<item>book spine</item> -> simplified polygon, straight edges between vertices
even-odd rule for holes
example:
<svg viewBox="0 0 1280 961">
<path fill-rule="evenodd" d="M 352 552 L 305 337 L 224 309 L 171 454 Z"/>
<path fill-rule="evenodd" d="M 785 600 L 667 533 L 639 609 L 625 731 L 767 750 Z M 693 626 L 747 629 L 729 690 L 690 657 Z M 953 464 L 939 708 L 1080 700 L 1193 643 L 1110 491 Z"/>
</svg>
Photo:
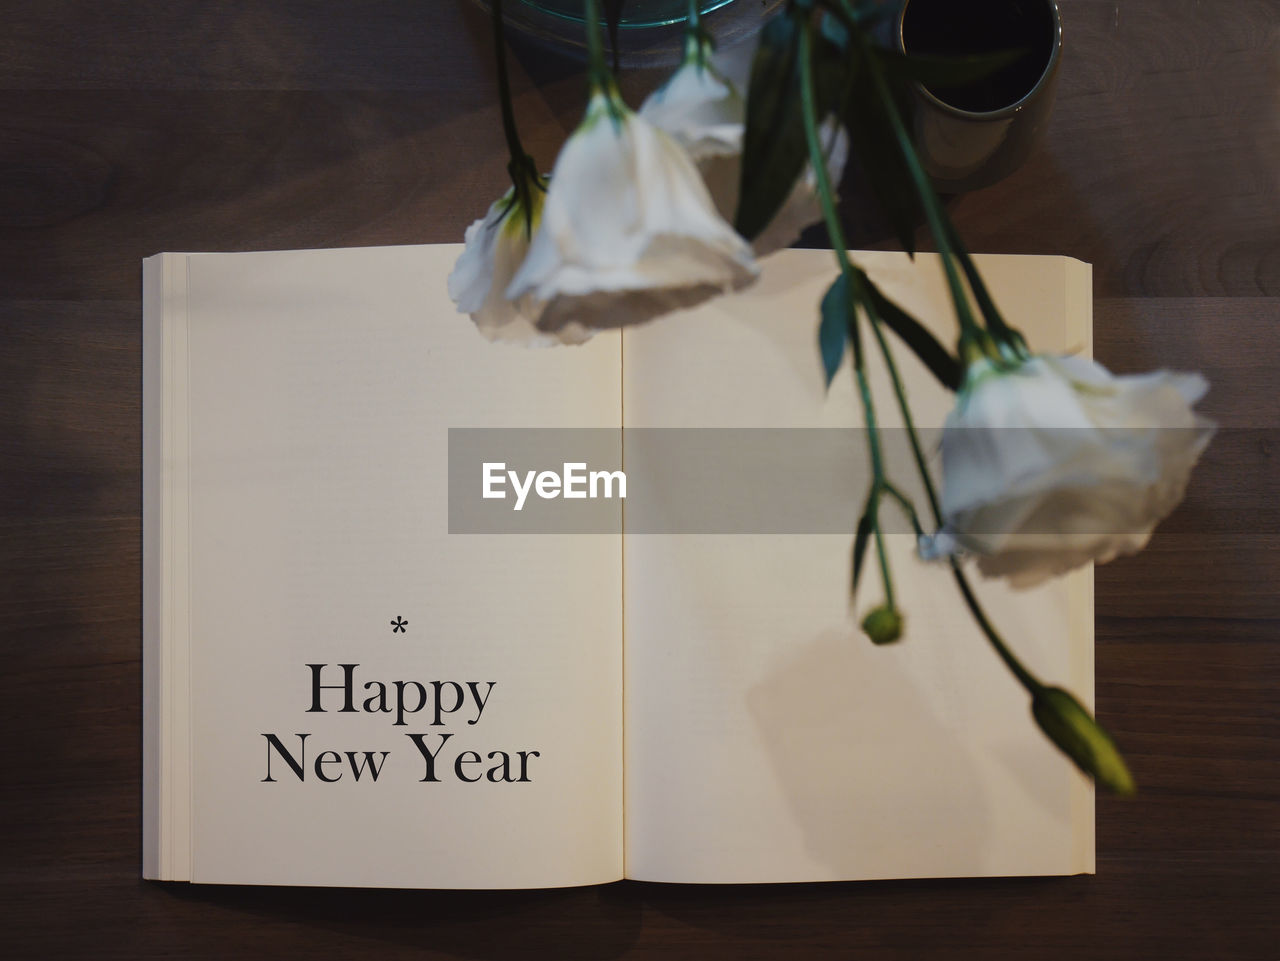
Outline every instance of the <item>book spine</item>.
<svg viewBox="0 0 1280 961">
<path fill-rule="evenodd" d="M 165 880 L 190 880 L 190 757 L 188 579 L 188 508 L 187 257 L 164 253 L 143 261 L 143 878 Z"/>
</svg>

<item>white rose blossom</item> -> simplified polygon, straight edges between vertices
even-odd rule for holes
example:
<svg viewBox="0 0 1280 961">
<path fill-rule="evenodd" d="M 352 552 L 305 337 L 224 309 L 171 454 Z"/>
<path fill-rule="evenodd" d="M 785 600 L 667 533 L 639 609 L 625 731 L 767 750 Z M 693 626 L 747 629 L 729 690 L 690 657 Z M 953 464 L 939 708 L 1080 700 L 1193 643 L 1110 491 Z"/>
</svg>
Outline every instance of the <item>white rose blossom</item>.
<svg viewBox="0 0 1280 961">
<path fill-rule="evenodd" d="M 1203 376 L 1162 371 L 1117 377 L 1092 360 L 1070 356 L 1034 356 L 1011 370 L 1000 370 L 984 359 L 975 363 L 946 422 L 942 440 L 943 484 L 941 507 L 945 525 L 934 537 L 921 539 L 921 554 L 934 557 L 964 549 L 977 553 L 980 570 L 987 576 L 1007 578 L 1014 587 L 1029 587 L 1092 561 L 1100 563 L 1142 550 L 1155 527 L 1182 499 L 1190 472 L 1215 431 L 1212 423 L 1191 409 L 1208 388 Z"/>
<path fill-rule="evenodd" d="M 690 52 L 684 61 L 664 84 L 648 96 L 638 112 L 640 116 L 667 132 L 689 151 L 691 157 L 698 163 L 712 156 L 740 154 L 745 116 L 745 102 L 734 84 L 707 59 L 705 45 L 700 55 L 696 50 Z"/>
<path fill-rule="evenodd" d="M 738 205 L 742 146 L 745 127 L 745 102 L 733 82 L 720 73 L 709 60 L 710 49 L 692 50 L 668 81 L 645 100 L 638 113 L 676 139 L 696 162 L 718 210 L 726 219 L 733 220 Z M 791 245 L 806 227 L 822 219 L 814 170 L 808 161 L 780 210 L 751 245 L 758 258 Z M 839 183 L 848 157 L 848 135 L 839 124 L 830 118 L 822 125 L 820 136 L 831 183 Z"/>
<path fill-rule="evenodd" d="M 465 235 L 465 247 L 448 279 L 448 292 L 460 312 L 469 314 L 480 332 L 489 340 L 542 346 L 563 342 L 578 342 L 586 338 L 569 329 L 558 336 L 541 332 L 536 325 L 542 305 L 528 295 L 514 302 L 506 297 L 506 288 L 525 259 L 530 245 L 530 234 L 539 224 L 543 203 L 543 191 L 539 185 L 530 184 L 528 192 L 531 199 L 528 219 L 513 187 L 491 206 L 485 216 L 469 225 Z"/>
<path fill-rule="evenodd" d="M 541 305 L 537 320 L 538 330 L 563 338 L 584 339 L 596 329 L 618 327 L 644 321 L 674 309 L 690 307 L 724 291 L 739 288 L 753 281 L 759 271 L 749 246 L 717 212 L 688 153 L 672 138 L 621 104 L 613 94 L 594 93 L 583 123 L 564 145 L 554 168 L 539 227 L 524 260 L 506 290 L 506 298 L 519 301 L 527 297 Z"/>
</svg>

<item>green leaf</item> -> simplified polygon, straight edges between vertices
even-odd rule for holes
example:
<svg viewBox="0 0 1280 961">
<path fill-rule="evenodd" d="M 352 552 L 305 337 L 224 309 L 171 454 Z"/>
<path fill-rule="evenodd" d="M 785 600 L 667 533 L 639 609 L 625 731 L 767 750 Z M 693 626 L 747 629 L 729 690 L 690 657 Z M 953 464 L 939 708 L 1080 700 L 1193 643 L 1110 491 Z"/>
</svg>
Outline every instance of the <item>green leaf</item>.
<svg viewBox="0 0 1280 961">
<path fill-rule="evenodd" d="M 1133 795 L 1136 791 L 1136 786 L 1124 760 L 1111 738 L 1070 693 L 1058 687 L 1041 687 L 1033 695 L 1032 710 L 1035 721 L 1046 735 L 1085 773 L 1093 777 L 1096 782 L 1121 795 Z"/>
<path fill-rule="evenodd" d="M 825 373 L 826 385 L 829 387 L 843 359 L 848 337 L 848 329 L 853 310 L 846 275 L 841 273 L 824 296 L 821 305 L 821 321 L 819 329 L 819 345 Z"/>
<path fill-rule="evenodd" d="M 854 1 L 848 4 L 855 21 L 866 30 L 882 22 L 896 17 L 900 11 L 901 3 L 887 3 L 882 0 L 863 0 L 859 2 Z"/>
<path fill-rule="evenodd" d="M 739 196 L 734 228 L 750 241 L 761 233 L 785 203 L 809 156 L 804 126 L 798 54 L 799 32 L 806 13 L 796 4 L 769 21 L 763 29 L 749 80 Z M 822 32 L 812 50 L 815 84 L 815 107 L 819 119 L 839 111 L 849 91 L 849 74 L 853 65 L 846 51 L 848 32 L 831 17 L 824 17 Z"/>
<path fill-rule="evenodd" d="M 853 564 L 852 575 L 851 594 L 856 595 L 858 585 L 872 529 L 871 512 L 871 506 L 870 499 L 858 523 L 852 552 Z"/>
<path fill-rule="evenodd" d="M 846 99 L 851 94 L 852 74 L 857 64 L 849 55 L 851 38 L 846 26 L 836 17 L 825 15 L 822 20 L 816 42 L 813 47 L 815 90 L 817 114 L 820 122 L 833 112 L 839 117 Z"/>
<path fill-rule="evenodd" d="M 787 9 L 770 20 L 762 30 L 749 81 L 746 120 L 744 132 L 739 200 L 735 228 L 745 238 L 752 240 L 762 232 L 784 203 L 803 167 L 807 151 L 801 108 L 797 48 L 799 29 L 796 15 Z"/>
<path fill-rule="evenodd" d="M 860 52 L 852 50 L 849 58 L 850 68 L 847 73 L 847 88 L 841 100 L 841 118 L 847 127 L 852 145 L 861 163 L 864 173 L 900 244 L 910 255 L 915 253 L 915 230 L 925 220 L 919 198 L 905 161 L 886 107 L 876 87 L 870 67 Z M 886 78 L 894 101 L 905 124 L 910 128 L 913 104 L 910 84 Z M 874 49 L 869 56 L 878 56 Z"/>
<path fill-rule="evenodd" d="M 992 53 L 958 56 L 950 56 L 914 53 L 906 54 L 893 50 L 880 50 L 879 55 L 887 73 L 900 81 L 914 82 L 931 88 L 936 87 L 943 88 L 962 85 L 987 77 L 1014 63 L 1028 52 L 1024 49 L 1012 49 Z"/>
<path fill-rule="evenodd" d="M 862 280 L 878 316 L 916 355 L 933 374 L 943 386 L 954 392 L 958 390 L 963 380 L 964 370 L 958 359 L 951 354 L 922 324 L 883 294 L 864 272 Z"/>
<path fill-rule="evenodd" d="M 851 38 L 848 28 L 840 18 L 829 13 L 823 15 L 819 27 L 819 40 L 830 44 L 843 54 L 847 55 L 850 45 Z"/>
</svg>

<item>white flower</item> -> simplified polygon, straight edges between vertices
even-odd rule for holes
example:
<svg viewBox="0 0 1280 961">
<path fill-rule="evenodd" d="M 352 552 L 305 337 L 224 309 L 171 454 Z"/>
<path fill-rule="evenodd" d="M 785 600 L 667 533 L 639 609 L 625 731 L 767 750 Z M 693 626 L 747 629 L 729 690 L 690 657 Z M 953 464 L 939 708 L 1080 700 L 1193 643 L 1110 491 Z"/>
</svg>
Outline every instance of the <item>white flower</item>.
<svg viewBox="0 0 1280 961">
<path fill-rule="evenodd" d="M 692 53 L 663 85 L 648 96 L 638 112 L 641 117 L 667 132 L 689 151 L 696 163 L 714 156 L 740 154 L 745 117 L 745 102 L 734 84 L 705 59 Z"/>
<path fill-rule="evenodd" d="M 1170 513 L 1183 496 L 1190 472 L 1214 432 L 1214 426 L 1191 409 L 1208 388 L 1201 375 L 1161 372 L 1117 377 L 1092 360 L 1066 356 L 1035 356 L 1011 370 L 998 370 L 984 359 L 973 366 L 945 426 L 942 442 L 944 526 L 936 537 L 922 539 L 921 554 L 936 556 L 962 547 L 978 554 L 981 571 L 991 577 L 1006 577 L 1014 587 L 1028 587 L 1091 561 L 1102 562 L 1143 549 L 1155 525 Z"/>
<path fill-rule="evenodd" d="M 584 122 L 566 143 L 556 161 L 539 228 L 523 263 L 505 292 L 510 300 L 530 296 L 542 305 L 537 328 L 562 335 L 589 336 L 591 330 L 637 323 L 674 309 L 691 306 L 726 290 L 743 287 L 759 273 L 750 249 L 715 210 L 696 168 L 683 147 L 608 95 L 597 92 L 590 102 Z"/>
<path fill-rule="evenodd" d="M 485 216 L 470 225 L 465 233 L 465 247 L 448 279 L 448 291 L 460 312 L 470 314 L 478 330 L 489 340 L 541 345 L 585 339 L 569 330 L 560 337 L 542 332 L 536 326 L 542 305 L 527 295 L 515 302 L 506 298 L 506 288 L 526 257 L 530 244 L 530 231 L 537 229 L 543 204 L 542 189 L 530 183 L 531 208 L 527 221 L 523 205 L 517 199 L 513 188 L 491 206 Z"/>
<path fill-rule="evenodd" d="M 663 86 L 647 97 L 638 114 L 673 136 L 688 151 L 697 164 L 718 211 L 727 219 L 733 220 L 738 204 L 746 104 L 733 83 L 712 65 L 705 47 L 700 56 L 692 52 Z M 805 228 L 822 218 L 813 166 L 807 162 L 787 199 L 767 227 L 751 244 L 758 258 L 791 245 Z M 839 184 L 848 156 L 848 138 L 843 128 L 830 118 L 821 126 L 820 137 L 832 186 Z"/>
</svg>

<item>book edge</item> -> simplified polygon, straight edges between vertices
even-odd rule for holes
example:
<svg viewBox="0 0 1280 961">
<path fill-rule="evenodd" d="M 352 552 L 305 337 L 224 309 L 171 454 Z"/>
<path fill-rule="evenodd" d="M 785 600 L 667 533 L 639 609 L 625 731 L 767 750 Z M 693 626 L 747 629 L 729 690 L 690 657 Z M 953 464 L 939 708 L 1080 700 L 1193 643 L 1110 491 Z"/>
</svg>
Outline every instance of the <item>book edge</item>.
<svg viewBox="0 0 1280 961">
<path fill-rule="evenodd" d="M 1072 652 L 1072 683 L 1079 696 L 1091 712 L 1095 710 L 1095 620 L 1094 565 L 1090 564 L 1074 575 L 1075 583 L 1072 587 L 1072 610 L 1082 623 L 1072 624 L 1071 637 L 1078 640 Z M 1073 772 L 1071 805 L 1074 843 L 1072 855 L 1074 874 L 1096 874 L 1096 789 L 1091 779 Z M 1074 337 L 1079 337 L 1079 349 L 1084 357 L 1094 357 L 1092 265 L 1074 258 L 1065 258 L 1066 274 L 1066 304 L 1068 323 Z"/>
<path fill-rule="evenodd" d="M 187 365 L 187 256 L 179 254 L 158 254 L 143 261 L 143 832 L 142 877 L 151 880 L 190 880 L 190 794 L 189 629 L 187 603 L 189 585 L 187 491 L 188 420 Z"/>
</svg>

